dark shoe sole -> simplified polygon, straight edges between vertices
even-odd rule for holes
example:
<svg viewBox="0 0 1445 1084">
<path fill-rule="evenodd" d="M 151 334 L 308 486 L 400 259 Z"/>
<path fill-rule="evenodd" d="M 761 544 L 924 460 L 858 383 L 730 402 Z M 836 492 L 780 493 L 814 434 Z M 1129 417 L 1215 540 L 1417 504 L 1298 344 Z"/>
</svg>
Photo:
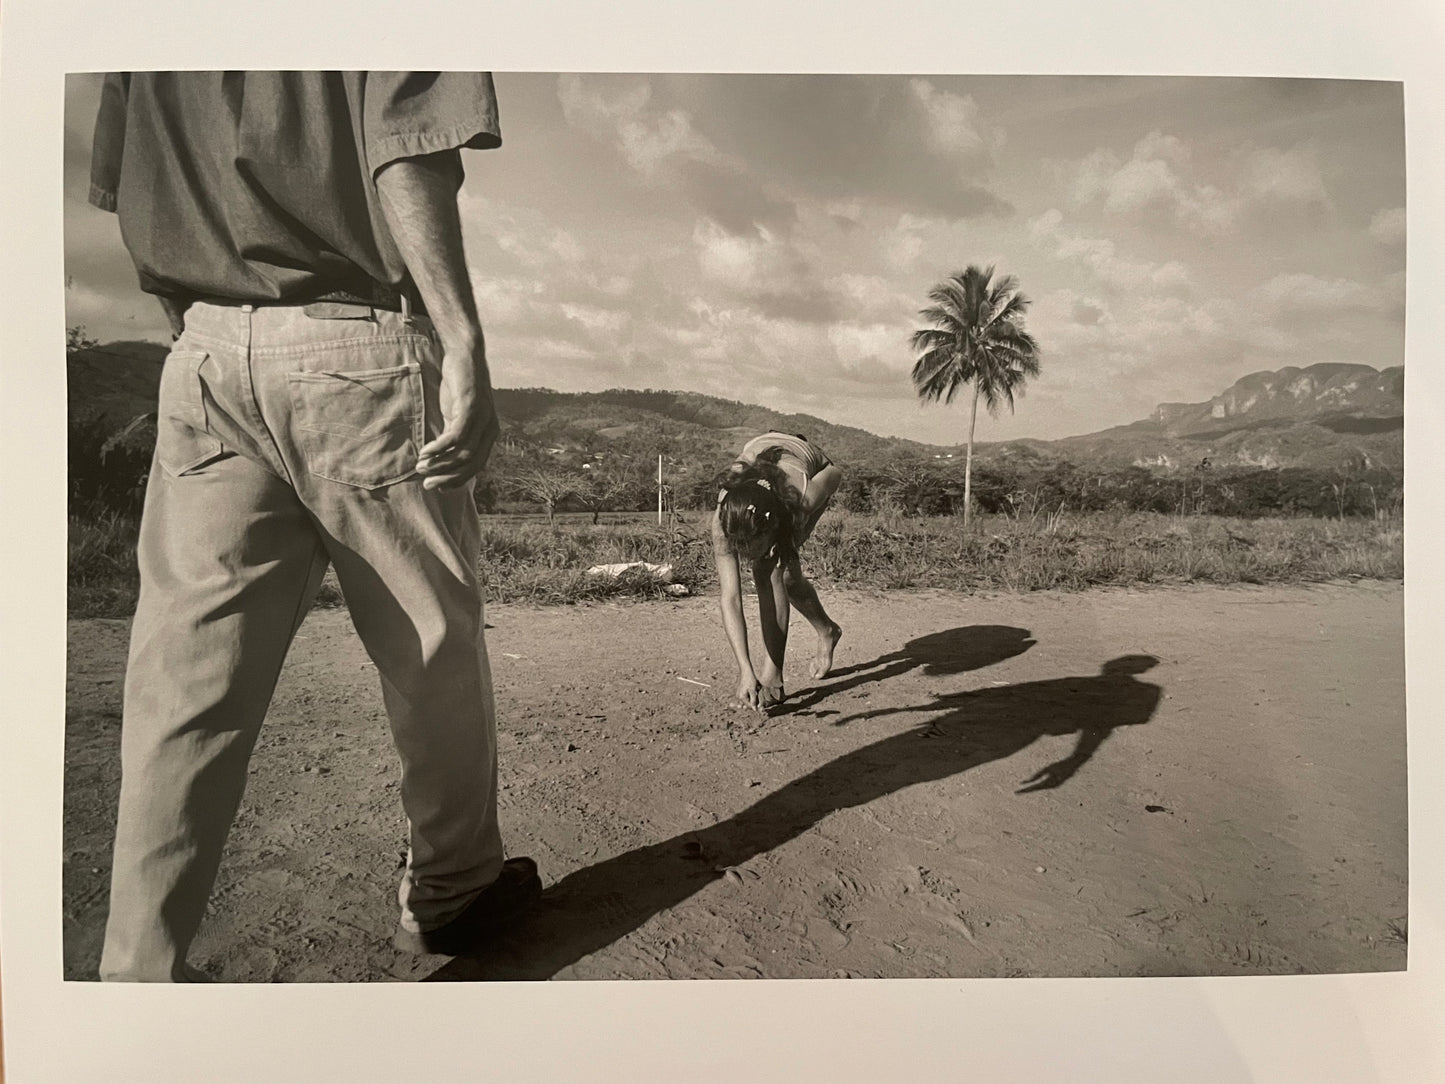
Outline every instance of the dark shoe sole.
<svg viewBox="0 0 1445 1084">
<path fill-rule="evenodd" d="M 453 920 L 436 929 L 420 932 L 398 929 L 392 940 L 398 950 L 417 954 L 463 956 L 486 947 L 496 936 L 514 923 L 537 902 L 543 891 L 535 860 L 520 857 L 507 860 L 498 879 L 482 891 L 475 900 Z"/>
</svg>

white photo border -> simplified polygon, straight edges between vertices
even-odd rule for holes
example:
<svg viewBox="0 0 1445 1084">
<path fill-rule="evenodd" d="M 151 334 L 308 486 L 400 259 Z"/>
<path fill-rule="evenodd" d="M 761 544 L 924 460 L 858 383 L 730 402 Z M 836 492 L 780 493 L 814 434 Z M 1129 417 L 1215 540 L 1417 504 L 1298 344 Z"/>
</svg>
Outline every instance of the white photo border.
<svg viewBox="0 0 1445 1084">
<path fill-rule="evenodd" d="M 1422 557 L 1439 521 L 1443 370 L 1434 353 L 1445 332 L 1435 284 L 1445 280 L 1445 14 L 1433 0 L 1383 0 L 1379 4 L 1222 0 L 1207 4 L 1034 0 L 989 9 L 921 0 L 701 4 L 661 0 L 510 4 L 455 0 L 282 2 L 5 0 L 0 32 L 0 434 L 5 457 L 1 661 L 11 693 L 0 728 L 0 978 L 8 1081 L 504 1080 L 669 1081 L 741 1080 L 1218 1081 L 1414 1081 L 1445 1078 L 1442 981 L 1445 728 L 1437 724 L 1443 682 L 1429 655 L 1445 608 L 1439 573 Z M 61 174 L 64 74 L 98 69 L 251 68 L 480 68 L 499 71 L 735 71 L 1274 76 L 1386 79 L 1405 83 L 1408 165 L 1406 602 L 1410 802 L 1410 968 L 1404 973 L 1273 978 L 677 982 L 131 987 L 62 982 L 60 925 L 61 785 L 65 667 L 65 397 Z"/>
</svg>

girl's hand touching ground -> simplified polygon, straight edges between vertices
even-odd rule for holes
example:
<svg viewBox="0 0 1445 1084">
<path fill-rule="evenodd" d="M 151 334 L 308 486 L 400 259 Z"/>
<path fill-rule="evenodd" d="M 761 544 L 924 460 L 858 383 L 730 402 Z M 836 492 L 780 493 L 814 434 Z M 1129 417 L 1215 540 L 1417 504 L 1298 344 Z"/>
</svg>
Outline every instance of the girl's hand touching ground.
<svg viewBox="0 0 1445 1084">
<path fill-rule="evenodd" d="M 760 686 L 755 677 L 750 674 L 740 677 L 734 698 L 734 703 L 747 709 L 761 713 L 763 706 Z"/>
</svg>

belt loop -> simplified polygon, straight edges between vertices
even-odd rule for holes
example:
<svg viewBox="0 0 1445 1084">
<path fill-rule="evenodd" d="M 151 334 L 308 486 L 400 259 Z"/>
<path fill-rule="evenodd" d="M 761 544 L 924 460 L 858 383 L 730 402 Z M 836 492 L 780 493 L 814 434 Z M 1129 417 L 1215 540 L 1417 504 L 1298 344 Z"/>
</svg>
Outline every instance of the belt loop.
<svg viewBox="0 0 1445 1084">
<path fill-rule="evenodd" d="M 411 301 L 407 293 L 404 289 L 400 294 L 401 315 L 403 323 L 408 326 L 413 325 Z"/>
</svg>

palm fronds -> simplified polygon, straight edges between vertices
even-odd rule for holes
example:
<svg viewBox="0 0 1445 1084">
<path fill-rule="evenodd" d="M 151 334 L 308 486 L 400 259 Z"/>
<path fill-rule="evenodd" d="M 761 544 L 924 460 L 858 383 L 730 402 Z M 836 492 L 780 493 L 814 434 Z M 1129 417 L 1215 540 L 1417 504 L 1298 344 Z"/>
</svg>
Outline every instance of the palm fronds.
<svg viewBox="0 0 1445 1084">
<path fill-rule="evenodd" d="M 995 278 L 995 268 L 970 266 L 933 287 L 927 296 L 931 304 L 918 313 L 924 325 L 913 332 L 910 342 L 916 356 L 911 376 L 917 393 L 923 401 L 951 404 L 961 388 L 972 384 L 974 393 L 965 470 L 965 491 L 970 494 L 974 419 L 979 399 L 994 417 L 1005 404 L 1011 411 L 1026 382 L 1040 374 L 1039 344 L 1023 327 L 1023 318 L 1030 303 L 1012 274 Z M 965 522 L 970 497 L 965 498 Z"/>
</svg>

